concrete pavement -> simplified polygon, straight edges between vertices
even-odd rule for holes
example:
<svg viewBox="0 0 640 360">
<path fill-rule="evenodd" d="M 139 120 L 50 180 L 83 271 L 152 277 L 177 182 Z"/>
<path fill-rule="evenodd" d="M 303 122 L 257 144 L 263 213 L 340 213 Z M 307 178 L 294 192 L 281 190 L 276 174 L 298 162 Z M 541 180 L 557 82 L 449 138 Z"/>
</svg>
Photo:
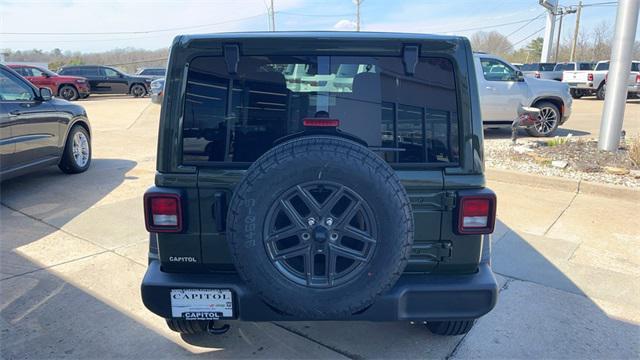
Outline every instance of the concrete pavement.
<svg viewBox="0 0 640 360">
<path fill-rule="evenodd" d="M 230 358 L 635 358 L 640 354 L 640 231 L 636 225 L 640 204 L 589 195 L 492 181 L 489 185 L 499 194 L 498 225 L 494 239 L 494 265 L 502 286 L 499 302 L 495 310 L 480 320 L 468 335 L 460 337 L 436 337 L 418 324 L 309 322 L 305 323 L 232 323 L 232 331 L 222 336 L 181 337 L 167 329 L 163 321 L 147 311 L 141 303 L 139 285 L 145 270 L 147 246 L 142 214 L 141 195 L 153 181 L 159 108 L 145 99 L 93 97 L 79 103 L 86 107 L 93 125 L 94 163 L 87 173 L 71 176 L 63 175 L 54 168 L 1 184 L 0 201 L 0 354 L 4 358 L 171 358 L 200 356 Z"/>
</svg>

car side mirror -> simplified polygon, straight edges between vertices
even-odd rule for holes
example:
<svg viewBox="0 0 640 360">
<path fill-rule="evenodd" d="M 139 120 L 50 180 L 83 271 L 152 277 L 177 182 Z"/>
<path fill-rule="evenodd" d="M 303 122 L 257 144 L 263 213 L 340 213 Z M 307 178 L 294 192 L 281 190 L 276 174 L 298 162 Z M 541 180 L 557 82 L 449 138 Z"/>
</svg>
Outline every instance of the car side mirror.
<svg viewBox="0 0 640 360">
<path fill-rule="evenodd" d="M 517 70 L 516 73 L 516 81 L 521 82 L 525 81 L 524 80 L 524 76 L 522 72 L 523 71 Z"/>
<path fill-rule="evenodd" d="M 52 93 L 50 89 L 48 88 L 40 88 L 39 91 L 39 95 L 41 100 L 44 101 L 48 101 L 52 99 Z"/>
</svg>

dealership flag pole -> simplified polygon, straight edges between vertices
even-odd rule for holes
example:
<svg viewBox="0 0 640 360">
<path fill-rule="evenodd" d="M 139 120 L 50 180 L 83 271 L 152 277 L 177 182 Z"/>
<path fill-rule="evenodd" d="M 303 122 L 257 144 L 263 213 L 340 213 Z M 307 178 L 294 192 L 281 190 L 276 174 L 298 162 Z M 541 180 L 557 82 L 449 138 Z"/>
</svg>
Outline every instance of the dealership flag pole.
<svg viewBox="0 0 640 360">
<path fill-rule="evenodd" d="M 620 140 L 626 102 L 628 81 L 631 67 L 633 46 L 634 44 L 640 6 L 640 0 L 619 0 L 616 20 L 615 33 L 612 46 L 610 68 L 607 76 L 605 101 L 602 114 L 598 148 L 601 150 L 614 151 L 618 149 Z"/>
</svg>

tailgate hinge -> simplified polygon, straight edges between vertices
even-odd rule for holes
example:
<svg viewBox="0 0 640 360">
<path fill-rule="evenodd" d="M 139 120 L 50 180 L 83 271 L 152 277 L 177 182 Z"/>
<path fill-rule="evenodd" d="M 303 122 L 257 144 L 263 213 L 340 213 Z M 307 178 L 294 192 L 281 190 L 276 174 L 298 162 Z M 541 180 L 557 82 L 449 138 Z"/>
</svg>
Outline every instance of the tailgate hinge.
<svg viewBox="0 0 640 360">
<path fill-rule="evenodd" d="M 455 191 L 445 191 L 444 194 L 444 199 L 443 203 L 444 205 L 444 209 L 448 211 L 454 209 L 456 205 L 456 201 L 457 195 Z"/>
</svg>

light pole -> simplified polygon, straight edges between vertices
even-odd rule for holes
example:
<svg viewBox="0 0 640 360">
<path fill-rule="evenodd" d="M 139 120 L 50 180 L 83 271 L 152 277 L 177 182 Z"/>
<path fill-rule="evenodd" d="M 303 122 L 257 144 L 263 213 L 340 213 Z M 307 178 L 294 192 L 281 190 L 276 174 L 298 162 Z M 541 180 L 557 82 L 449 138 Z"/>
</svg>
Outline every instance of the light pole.
<svg viewBox="0 0 640 360">
<path fill-rule="evenodd" d="M 557 6 L 557 0 L 539 0 L 539 4 L 544 7 L 547 11 L 547 16 L 544 37 L 543 46 L 540 61 L 543 62 L 548 62 L 550 55 L 553 43 L 553 38 L 555 23 L 555 17 Z"/>
<path fill-rule="evenodd" d="M 601 123 L 598 146 L 599 150 L 613 151 L 617 150 L 619 145 L 624 116 L 627 93 L 627 84 L 631 66 L 632 54 L 638 20 L 638 13 L 640 9 L 640 0 L 619 0 L 617 10 L 615 31 L 611 53 L 610 69 L 607 76 L 606 93 Z"/>
</svg>

